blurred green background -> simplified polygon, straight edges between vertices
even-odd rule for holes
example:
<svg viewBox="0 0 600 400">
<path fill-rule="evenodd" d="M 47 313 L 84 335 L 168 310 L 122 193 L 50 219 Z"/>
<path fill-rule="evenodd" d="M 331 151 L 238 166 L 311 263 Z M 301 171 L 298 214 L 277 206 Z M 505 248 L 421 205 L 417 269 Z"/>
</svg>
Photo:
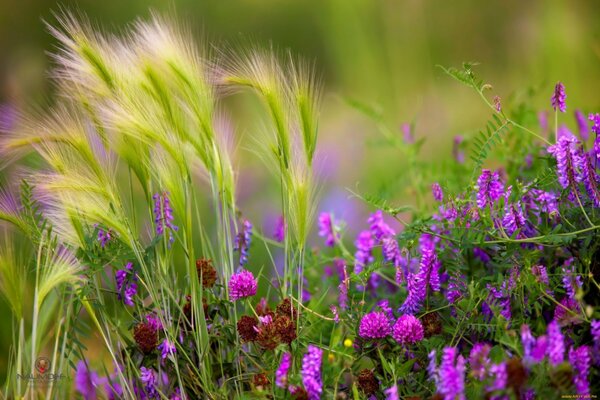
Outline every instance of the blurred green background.
<svg viewBox="0 0 600 400">
<path fill-rule="evenodd" d="M 471 134 L 483 127 L 491 113 L 476 94 L 445 75 L 435 65 L 458 66 L 464 61 L 478 61 L 477 73 L 494 87 L 489 95 L 509 99 L 512 94 L 534 88 L 540 92 L 532 99 L 536 108 L 550 110 L 550 94 L 558 79 L 566 85 L 568 110 L 561 120 L 574 128 L 572 113 L 577 106 L 585 112 L 600 111 L 600 1 L 516 0 L 482 1 L 384 0 L 152 0 L 95 0 L 55 2 L 39 0 L 0 0 L 0 103 L 20 109 L 52 103 L 53 88 L 48 72 L 52 65 L 48 52 L 55 50 L 56 42 L 47 31 L 43 22 L 56 23 L 53 14 L 63 8 L 86 13 L 94 23 L 111 31 L 118 31 L 138 17 L 147 17 L 152 10 L 174 14 L 189 23 L 198 34 L 217 46 L 225 42 L 271 44 L 313 60 L 325 86 L 320 127 L 320 146 L 325 158 L 322 176 L 324 191 L 319 209 L 335 212 L 350 221 L 361 221 L 365 211 L 344 206 L 348 196 L 347 188 L 375 191 L 406 174 L 402 159 L 395 150 L 372 144 L 379 137 L 374 123 L 348 105 L 345 99 L 357 99 L 380 110 L 387 126 L 401 136 L 400 124 L 413 121 L 417 138 L 428 138 L 422 157 L 427 160 L 450 158 L 453 136 Z M 240 146 L 240 202 L 257 225 L 268 226 L 278 214 L 274 187 L 263 193 L 271 179 L 259 162 Z M 244 122 L 249 114 L 247 110 L 237 112 L 234 126 L 239 134 L 250 137 L 260 124 Z M 8 323 L 1 333 L 0 371 L 4 370 L 10 335 Z M 233 111 L 242 103 L 232 101 Z M 403 196 L 392 193 L 391 199 Z"/>
</svg>

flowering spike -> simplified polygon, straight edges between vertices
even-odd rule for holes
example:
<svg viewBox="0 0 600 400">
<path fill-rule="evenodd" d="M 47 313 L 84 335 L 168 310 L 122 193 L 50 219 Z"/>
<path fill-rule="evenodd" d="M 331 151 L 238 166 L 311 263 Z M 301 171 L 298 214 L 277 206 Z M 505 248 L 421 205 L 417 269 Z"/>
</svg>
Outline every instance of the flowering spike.
<svg viewBox="0 0 600 400">
<path fill-rule="evenodd" d="M 484 209 L 488 206 L 492 207 L 496 201 L 502 197 L 504 191 L 504 187 L 500 180 L 499 174 L 497 171 L 492 173 L 490 170 L 484 169 L 478 179 L 476 187 L 478 191 L 477 196 L 477 204 L 480 209 Z"/>
<path fill-rule="evenodd" d="M 169 246 L 174 242 L 173 232 L 178 230 L 177 226 L 173 224 L 173 211 L 170 205 L 169 192 L 163 192 L 161 193 L 157 193 L 153 195 L 154 203 L 154 210 L 156 235 L 158 236 L 163 235 L 167 230 L 169 234 Z"/>
<path fill-rule="evenodd" d="M 564 85 L 559 81 L 555 86 L 554 92 L 551 98 L 551 104 L 554 110 L 557 111 L 557 108 L 561 112 L 566 112 L 566 97 L 565 89 Z"/>
<path fill-rule="evenodd" d="M 310 400 L 320 400 L 323 389 L 323 384 L 321 374 L 321 367 L 323 350 L 311 344 L 308 345 L 308 349 L 303 358 L 302 368 L 301 372 L 302 378 L 302 382 Z"/>
</svg>

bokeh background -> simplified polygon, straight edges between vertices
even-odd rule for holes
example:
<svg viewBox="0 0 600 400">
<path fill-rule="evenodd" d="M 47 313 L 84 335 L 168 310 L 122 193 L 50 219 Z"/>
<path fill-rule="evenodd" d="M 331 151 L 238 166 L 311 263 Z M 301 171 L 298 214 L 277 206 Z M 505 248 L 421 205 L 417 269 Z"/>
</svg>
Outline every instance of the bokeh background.
<svg viewBox="0 0 600 400">
<path fill-rule="evenodd" d="M 397 150 L 378 144 L 379 133 L 376 124 L 348 104 L 348 99 L 357 100 L 380 111 L 385 125 L 401 137 L 401 124 L 413 122 L 415 137 L 428 139 L 421 154 L 426 161 L 450 158 L 454 135 L 467 136 L 483 128 L 491 113 L 476 94 L 445 75 L 436 65 L 458 66 L 465 61 L 478 61 L 477 73 L 494 87 L 489 96 L 498 95 L 507 103 L 515 94 L 532 92 L 533 107 L 550 110 L 550 94 L 556 81 L 564 81 L 567 91 L 568 112 L 560 118 L 570 126 L 575 126 L 572 114 L 575 104 L 587 113 L 600 110 L 600 1 L 528 0 L 469 1 L 398 0 L 102 0 L 67 1 L 60 3 L 41 0 L 0 0 L 0 101 L 5 119 L 10 119 L 11 111 L 46 106 L 53 102 L 53 87 L 47 73 L 52 66 L 49 54 L 57 45 L 42 22 L 55 23 L 54 13 L 64 8 L 84 13 L 96 24 L 110 31 L 118 31 L 137 18 L 147 17 L 151 10 L 173 14 L 188 22 L 199 36 L 218 47 L 226 43 L 240 44 L 257 43 L 290 50 L 314 62 L 325 86 L 320 126 L 321 174 L 322 188 L 319 209 L 334 212 L 349 223 L 351 230 L 356 230 L 366 211 L 356 199 L 349 198 L 348 189 L 384 194 L 392 201 L 401 203 L 406 195 L 401 187 L 389 185 L 408 173 Z M 240 169 L 240 204 L 246 214 L 267 232 L 278 215 L 276 188 L 264 167 L 248 149 L 260 125 L 244 101 L 228 100 L 227 104 L 240 145 L 237 162 Z M 0 371 L 4 370 L 11 333 L 7 322 L 6 329 L 0 329 Z"/>
</svg>

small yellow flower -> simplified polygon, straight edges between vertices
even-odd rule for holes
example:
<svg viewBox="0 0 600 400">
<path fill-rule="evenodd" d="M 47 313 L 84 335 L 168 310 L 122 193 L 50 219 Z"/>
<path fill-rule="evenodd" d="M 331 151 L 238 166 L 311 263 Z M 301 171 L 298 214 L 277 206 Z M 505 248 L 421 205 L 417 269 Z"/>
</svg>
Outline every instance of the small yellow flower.
<svg viewBox="0 0 600 400">
<path fill-rule="evenodd" d="M 350 339 L 348 338 L 344 340 L 344 346 L 348 348 L 352 347 L 353 343 L 354 342 Z"/>
<path fill-rule="evenodd" d="M 329 353 L 328 355 L 328 359 L 329 363 L 333 363 L 335 361 L 335 357 L 333 353 Z"/>
</svg>

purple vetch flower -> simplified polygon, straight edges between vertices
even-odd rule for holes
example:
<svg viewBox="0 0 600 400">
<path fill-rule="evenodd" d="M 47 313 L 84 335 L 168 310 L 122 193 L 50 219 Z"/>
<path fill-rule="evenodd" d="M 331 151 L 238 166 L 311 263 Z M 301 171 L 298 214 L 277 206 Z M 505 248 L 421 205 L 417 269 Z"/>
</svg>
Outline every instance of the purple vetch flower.
<svg viewBox="0 0 600 400">
<path fill-rule="evenodd" d="M 373 262 L 374 258 L 372 252 L 375 245 L 375 240 L 370 230 L 367 230 L 360 232 L 355 242 L 355 245 L 357 249 L 355 256 L 356 262 L 354 272 L 356 274 L 360 274 L 365 266 L 370 263 Z"/>
<path fill-rule="evenodd" d="M 428 379 L 434 382 L 436 386 L 436 388 L 439 384 L 439 376 L 437 368 L 436 351 L 434 348 L 428 355 L 429 362 L 427 368 L 428 375 Z"/>
<path fill-rule="evenodd" d="M 517 238 L 519 239 L 523 239 L 527 237 L 530 230 L 522 208 L 521 202 L 517 201 L 510 204 L 506 198 L 504 214 L 502 221 L 502 225 L 508 236 L 513 236 L 514 233 L 518 231 Z M 510 186 L 506 193 L 510 194 Z"/>
<path fill-rule="evenodd" d="M 547 353 L 550 364 L 555 367 L 564 361 L 565 346 L 563 333 L 561 333 L 560 326 L 556 320 L 554 320 L 547 326 L 547 332 L 548 342 Z"/>
<path fill-rule="evenodd" d="M 181 393 L 181 391 L 179 387 L 176 387 L 174 391 L 169 398 L 169 400 L 182 400 Z"/>
<path fill-rule="evenodd" d="M 593 349 L 592 354 L 595 365 L 600 365 L 600 320 L 592 320 L 591 323 L 590 329 L 593 340 Z"/>
<path fill-rule="evenodd" d="M 385 400 L 399 400 L 398 388 L 396 384 L 394 384 L 394 385 L 384 390 Z"/>
<path fill-rule="evenodd" d="M 464 391 L 465 387 L 465 361 L 461 354 L 457 358 L 458 350 L 454 347 L 445 347 L 443 351 L 442 357 L 438 372 L 439 378 L 438 393 L 442 395 L 445 400 L 462 400 L 466 399 Z"/>
<path fill-rule="evenodd" d="M 590 130 L 585 115 L 579 110 L 575 110 L 575 113 L 574 113 L 578 128 L 580 137 L 584 142 L 588 140 Z"/>
<path fill-rule="evenodd" d="M 101 380 L 96 372 L 89 370 L 87 365 L 85 361 L 80 360 L 77 365 L 74 381 L 75 385 L 75 390 L 86 400 L 93 400 L 97 399 L 96 388 L 101 385 Z"/>
<path fill-rule="evenodd" d="M 489 169 L 483 169 L 481 174 L 478 179 L 476 189 L 478 190 L 477 197 L 477 205 L 481 210 L 488 206 L 492 207 L 496 201 L 502 197 L 504 191 L 504 187 L 500 180 L 499 173 L 496 171 L 492 173 Z"/>
<path fill-rule="evenodd" d="M 465 162 L 465 156 L 464 151 L 461 150 L 461 145 L 463 141 L 464 140 L 462 136 L 458 135 L 454 137 L 453 142 L 452 154 L 457 163 L 462 164 Z"/>
<path fill-rule="evenodd" d="M 592 121 L 592 125 L 591 129 L 593 133 L 595 133 L 596 136 L 594 140 L 593 149 L 593 153 L 595 154 L 596 158 L 596 159 L 600 159 L 600 113 L 595 113 L 597 114 L 589 114 L 589 120 Z"/>
<path fill-rule="evenodd" d="M 526 366 L 531 366 L 534 362 L 532 355 L 533 349 L 536 343 L 536 339 L 534 338 L 528 325 L 525 324 L 521 326 L 521 342 L 524 350 L 523 353 L 523 361 Z"/>
<path fill-rule="evenodd" d="M 506 388 L 508 378 L 507 367 L 505 362 L 501 362 L 500 364 L 493 364 L 490 368 L 489 373 L 494 379 L 491 386 L 487 389 L 491 391 L 502 390 Z"/>
<path fill-rule="evenodd" d="M 576 190 L 577 183 L 580 179 L 578 171 L 581 165 L 581 159 L 578 148 L 579 142 L 573 135 L 564 135 L 559 137 L 557 143 L 547 148 L 549 153 L 553 155 L 557 163 L 557 174 L 559 184 L 565 189 L 569 187 Z"/>
<path fill-rule="evenodd" d="M 229 282 L 229 296 L 230 300 L 234 301 L 245 298 L 250 297 L 255 295 L 257 291 L 257 281 L 251 271 L 245 270 L 241 270 L 241 271 L 232 275 Z"/>
<path fill-rule="evenodd" d="M 405 143 L 408 144 L 413 144 L 414 142 L 414 137 L 412 131 L 411 125 L 409 123 L 406 123 L 402 124 L 401 129 L 403 133 L 403 138 Z"/>
<path fill-rule="evenodd" d="M 535 343 L 531 350 L 531 359 L 532 363 L 539 363 L 543 361 L 548 351 L 549 343 L 547 335 L 542 335 L 536 339 Z"/>
<path fill-rule="evenodd" d="M 146 315 L 145 318 L 147 322 L 153 329 L 158 331 L 163 329 L 163 326 L 160 320 L 155 312 L 153 312 Z"/>
<path fill-rule="evenodd" d="M 341 281 L 339 285 L 338 286 L 339 295 L 338 296 L 338 301 L 340 308 L 345 309 L 349 308 L 348 307 L 348 295 L 349 283 L 349 279 L 345 276 Z M 346 275 L 346 271 L 345 266 L 344 267 L 344 275 Z"/>
<path fill-rule="evenodd" d="M 588 346 L 582 346 L 576 349 L 572 346 L 569 350 L 568 358 L 573 370 L 573 380 L 576 390 L 579 395 L 588 395 L 590 390 L 589 385 L 589 379 L 588 377 L 591 364 L 590 350 Z"/>
<path fill-rule="evenodd" d="M 471 369 L 471 373 L 474 377 L 480 381 L 483 381 L 487 375 L 487 372 L 491 362 L 489 355 L 492 347 L 488 344 L 480 343 L 476 343 L 472 348 L 469 357 L 469 362 Z"/>
<path fill-rule="evenodd" d="M 340 235 L 334 219 L 331 213 L 322 212 L 319 216 L 318 220 L 319 232 L 319 236 L 325 238 L 325 245 L 329 247 L 333 247 L 338 240 L 340 239 Z"/>
<path fill-rule="evenodd" d="M 557 108 L 561 112 L 566 112 L 566 97 L 565 89 L 564 85 L 559 81 L 555 86 L 553 94 L 551 98 L 551 104 L 554 110 L 557 111 Z"/>
<path fill-rule="evenodd" d="M 160 396 L 157 389 L 158 380 L 156 372 L 151 368 L 147 368 L 142 366 L 140 369 L 140 380 L 144 385 L 144 389 L 145 393 L 149 398 L 153 398 L 158 399 Z"/>
<path fill-rule="evenodd" d="M 161 356 L 162 360 L 164 360 L 170 355 L 174 355 L 176 352 L 176 348 L 174 344 L 170 343 L 168 339 L 165 338 L 162 343 L 158 346 L 158 348 L 161 352 Z"/>
<path fill-rule="evenodd" d="M 452 274 L 448 281 L 448 286 L 446 294 L 446 298 L 450 304 L 454 304 L 463 294 L 467 290 L 466 283 L 466 277 L 463 275 Z"/>
<path fill-rule="evenodd" d="M 274 239 L 279 242 L 283 242 L 285 240 L 285 236 L 286 226 L 283 216 L 279 216 L 277 219 L 274 233 L 273 234 Z"/>
<path fill-rule="evenodd" d="M 478 258 L 483 264 L 487 264 L 491 259 L 490 257 L 484 249 L 478 247 L 474 247 L 473 249 L 473 253 L 474 257 Z"/>
<path fill-rule="evenodd" d="M 500 97 L 496 95 L 493 99 L 494 107 L 495 111 L 499 113 L 502 111 L 501 100 L 501 98 Z"/>
<path fill-rule="evenodd" d="M 537 211 L 545 213 L 552 217 L 558 216 L 559 215 L 557 195 L 555 193 L 543 191 L 543 190 L 534 189 L 530 191 L 534 198 L 534 204 L 533 209 Z"/>
<path fill-rule="evenodd" d="M 395 231 L 384 221 L 383 217 L 383 213 L 381 210 L 377 210 L 375 213 L 371 214 L 367 221 L 370 225 L 370 229 L 377 244 L 381 242 L 383 238 L 391 237 L 395 236 Z"/>
<path fill-rule="evenodd" d="M 435 250 L 435 245 L 433 241 L 429 241 L 425 235 L 421 236 L 421 259 L 418 273 L 413 273 L 409 274 L 407 287 L 408 289 L 408 295 L 403 304 L 400 308 L 400 312 L 407 314 L 416 314 L 421 307 L 421 305 L 427 296 L 427 287 L 434 291 L 440 291 L 441 288 L 440 283 L 439 269 L 441 264 L 437 258 Z"/>
<path fill-rule="evenodd" d="M 112 231 L 109 229 L 105 230 L 102 228 L 98 227 L 97 241 L 101 243 L 100 244 L 101 248 L 105 248 L 108 243 L 112 238 Z"/>
<path fill-rule="evenodd" d="M 431 187 L 434 200 L 439 201 L 437 202 L 442 202 L 444 197 L 442 189 L 438 182 L 434 182 Z"/>
<path fill-rule="evenodd" d="M 554 314 L 554 319 L 558 322 L 560 326 L 565 326 L 573 324 L 579 324 L 581 321 L 580 312 L 581 314 L 581 309 L 579 303 L 574 298 L 566 297 L 560 301 L 559 305 L 556 306 Z"/>
<path fill-rule="evenodd" d="M 575 273 L 575 268 L 573 264 L 574 260 L 572 257 L 564 262 L 562 268 L 563 276 L 562 278 L 563 286 L 567 295 L 570 299 L 575 300 L 575 296 L 577 289 L 582 287 L 583 284 L 581 276 Z"/>
<path fill-rule="evenodd" d="M 408 344 L 414 344 L 424 339 L 424 329 L 420 320 L 412 315 L 405 314 L 398 318 L 398 319 L 394 325 L 392 335 L 397 342 L 403 345 Z"/>
<path fill-rule="evenodd" d="M 396 239 L 392 237 L 387 237 L 382 239 L 382 251 L 383 257 L 386 262 L 392 262 L 395 267 L 399 267 L 403 262 L 403 257 L 398 245 L 398 243 Z"/>
<path fill-rule="evenodd" d="M 500 307 L 500 314 L 509 322 L 512 316 L 510 298 L 510 286 L 507 289 L 506 280 L 500 290 L 488 283 L 485 287 L 489 290 L 489 294 L 486 303 L 489 303 L 491 305 L 496 305 Z"/>
<path fill-rule="evenodd" d="M 548 276 L 546 267 L 542 265 L 535 265 L 531 267 L 531 271 L 534 276 L 535 276 L 537 281 L 545 285 L 546 287 L 546 293 L 547 293 L 553 296 L 553 292 L 549 287 L 550 281 L 549 283 L 549 278 Z"/>
<path fill-rule="evenodd" d="M 529 388 L 524 391 L 522 397 L 523 395 L 522 400 L 535 400 L 536 398 L 536 393 L 534 389 L 533 388 Z"/>
<path fill-rule="evenodd" d="M 281 361 L 277 370 L 275 374 L 276 379 L 275 380 L 277 386 L 284 389 L 287 385 L 287 379 L 289 370 L 291 366 L 292 358 L 291 353 L 287 352 L 283 354 Z"/>
<path fill-rule="evenodd" d="M 302 382 L 310 400 L 316 400 L 320 399 L 323 389 L 323 384 L 321 374 L 321 367 L 323 352 L 323 350 L 316 346 L 310 344 L 303 358 L 301 373 L 302 377 Z"/>
<path fill-rule="evenodd" d="M 234 245 L 234 251 L 238 251 L 240 255 L 239 260 L 239 266 L 242 267 L 248 262 L 249 249 L 251 242 L 252 237 L 253 227 L 252 223 L 248 220 L 244 220 L 242 223 L 242 230 L 237 234 Z"/>
<path fill-rule="evenodd" d="M 583 180 L 586 191 L 590 199 L 592 200 L 595 207 L 600 207 L 600 189 L 598 186 L 598 176 L 596 172 L 596 169 L 592 163 L 591 156 L 587 153 L 581 153 L 581 179 Z"/>
<path fill-rule="evenodd" d="M 153 195 L 154 203 L 154 218 L 156 233 L 157 236 L 162 236 L 167 230 L 169 235 L 169 246 L 173 243 L 174 239 L 173 232 L 178 230 L 177 226 L 173 224 L 173 211 L 170 204 L 169 193 L 165 191 L 161 193 L 157 193 Z"/>
<path fill-rule="evenodd" d="M 334 317 L 334 321 L 336 324 L 339 323 L 339 314 L 338 307 L 337 307 L 334 305 L 330 305 L 330 310 L 332 313 Z"/>
<path fill-rule="evenodd" d="M 384 338 L 391 334 L 392 330 L 392 327 L 389 319 L 385 312 L 377 311 L 365 314 L 361 319 L 359 326 L 359 336 L 365 339 L 379 339 Z"/>
<path fill-rule="evenodd" d="M 393 311 L 389 304 L 389 300 L 385 299 L 381 300 L 377 302 L 377 307 L 379 307 L 382 311 L 386 313 L 387 317 L 391 320 L 394 318 Z"/>
<path fill-rule="evenodd" d="M 118 270 L 115 274 L 116 288 L 118 299 L 122 300 L 125 305 L 132 306 L 134 305 L 133 298 L 137 293 L 137 284 L 134 282 L 137 281 L 137 275 L 133 269 L 133 264 L 130 262 L 128 262 L 123 270 Z"/>
</svg>

